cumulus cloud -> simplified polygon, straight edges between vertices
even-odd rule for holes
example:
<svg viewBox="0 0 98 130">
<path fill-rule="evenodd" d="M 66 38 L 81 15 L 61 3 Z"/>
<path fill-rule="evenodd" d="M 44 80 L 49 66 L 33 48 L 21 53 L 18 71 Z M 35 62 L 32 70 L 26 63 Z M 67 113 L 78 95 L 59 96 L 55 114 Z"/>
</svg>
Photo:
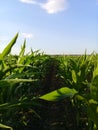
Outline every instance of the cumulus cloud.
<svg viewBox="0 0 98 130">
<path fill-rule="evenodd" d="M 43 3 L 38 1 L 39 0 L 18 0 L 21 2 L 29 4 L 35 4 L 39 6 L 40 6 L 40 8 L 45 10 L 47 13 L 52 14 L 60 12 L 68 9 L 68 0 L 45 0 L 47 1 Z"/>
<path fill-rule="evenodd" d="M 29 4 L 36 4 L 36 1 L 34 0 L 18 0 L 21 2 Z"/>
<path fill-rule="evenodd" d="M 25 38 L 33 38 L 35 36 L 31 33 L 22 33 L 22 37 Z"/>
<path fill-rule="evenodd" d="M 51 14 L 60 12 L 61 11 L 66 10 L 68 7 L 68 0 L 47 0 L 47 2 L 42 4 L 41 3 L 41 8 L 45 9 L 47 12 L 47 13 Z"/>
</svg>

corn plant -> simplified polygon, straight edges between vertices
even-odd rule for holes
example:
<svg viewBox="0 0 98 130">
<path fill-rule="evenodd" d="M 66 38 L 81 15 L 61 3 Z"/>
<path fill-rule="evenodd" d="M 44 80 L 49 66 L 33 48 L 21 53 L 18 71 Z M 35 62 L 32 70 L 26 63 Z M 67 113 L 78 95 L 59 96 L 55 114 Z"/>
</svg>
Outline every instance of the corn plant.
<svg viewBox="0 0 98 130">
<path fill-rule="evenodd" d="M 89 130 L 97 130 L 98 128 L 98 91 L 98 59 L 96 54 L 96 56 L 92 55 L 90 56 L 84 55 L 82 58 L 82 56 L 75 59 L 69 59 L 67 63 L 66 61 L 63 67 L 63 75 L 60 74 L 63 79 L 65 78 L 65 84 L 67 84 L 67 86 L 63 88 L 58 89 L 40 97 L 42 99 L 49 101 L 57 101 L 65 99 L 68 97 L 69 97 L 73 105 L 75 105 L 77 112 L 76 118 L 77 120 L 77 126 L 79 126 L 80 120 L 82 123 L 81 116 L 81 111 L 82 113 L 82 117 L 84 114 L 83 120 L 84 120 L 86 116 L 85 124 Z M 66 67 L 65 70 L 65 75 L 64 73 L 64 66 Z M 68 75 L 66 74 L 70 74 L 71 75 L 66 76 Z M 97 59 L 97 64 L 96 62 Z M 67 79 L 67 83 L 66 81 Z"/>
<path fill-rule="evenodd" d="M 22 109 L 22 108 L 29 109 L 29 106 L 31 110 L 32 109 L 32 113 L 34 113 L 39 119 L 39 115 L 31 108 L 32 105 L 33 107 L 36 103 L 33 100 L 33 96 L 29 95 L 26 94 L 27 90 L 25 89 L 29 86 L 26 86 L 26 84 L 32 84 L 32 82 L 36 82 L 38 80 L 34 78 L 32 80 L 31 75 L 32 75 L 31 73 L 27 71 L 29 67 L 30 68 L 32 69 L 32 66 L 30 65 L 30 61 L 29 61 L 27 56 L 24 55 L 25 50 L 25 46 L 26 42 L 25 40 L 24 43 L 21 49 L 21 51 L 18 57 L 12 56 L 10 55 L 11 49 L 16 42 L 16 41 L 18 37 L 18 32 L 16 35 L 9 44 L 8 44 L 0 55 L 0 120 L 2 124 L 1 124 L 0 127 L 4 128 L 8 128 L 12 130 L 12 127 L 11 127 L 4 125 L 3 124 L 11 124 L 10 120 L 9 119 L 13 112 L 14 113 L 18 114 Z M 26 121 L 24 121 L 23 122 L 26 126 Z M 10 59 L 11 58 L 13 59 Z"/>
<path fill-rule="evenodd" d="M 27 126 L 31 123 L 33 129 L 46 129 L 45 123 L 41 128 L 38 124 L 42 126 L 41 121 L 48 123 L 48 113 L 46 117 L 43 113 L 46 111 L 41 109 L 48 107 L 46 103 L 42 103 L 44 99 L 47 102 L 53 102 L 59 102 L 63 100 L 68 100 L 70 104 L 69 106 L 75 109 L 75 114 L 76 126 L 75 130 L 80 128 L 82 123 L 86 126 L 83 128 L 90 130 L 98 130 L 98 55 L 93 54 L 89 55 L 85 54 L 81 56 L 48 56 L 43 54 L 38 51 L 33 52 L 33 50 L 29 53 L 25 55 L 26 39 L 21 47 L 20 55 L 12 55 L 11 50 L 16 42 L 18 37 L 18 32 L 8 45 L 7 45 L 0 55 L 0 123 L 0 127 L 12 130 L 12 127 L 17 130 L 18 129 L 28 128 Z M 36 127 L 33 126 L 36 121 Z M 62 104 L 65 105 L 67 104 Z"/>
</svg>

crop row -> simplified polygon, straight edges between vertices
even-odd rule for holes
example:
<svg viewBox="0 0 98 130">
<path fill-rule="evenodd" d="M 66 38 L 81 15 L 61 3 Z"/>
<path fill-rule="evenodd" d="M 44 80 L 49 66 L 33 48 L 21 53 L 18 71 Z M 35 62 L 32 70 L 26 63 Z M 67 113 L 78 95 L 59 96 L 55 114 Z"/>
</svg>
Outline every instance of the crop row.
<svg viewBox="0 0 98 130">
<path fill-rule="evenodd" d="M 32 51 L 25 55 L 26 40 L 21 47 L 21 52 L 17 55 L 12 55 L 11 50 L 15 43 L 18 37 L 18 33 L 16 35 L 11 41 L 5 48 L 0 55 L 0 121 L 0 125 L 1 129 L 6 128 L 10 129 L 19 130 L 23 129 L 26 130 L 47 130 L 45 129 L 52 130 L 66 130 L 64 129 L 71 130 L 98 130 L 98 54 L 94 54 L 88 55 L 85 54 L 80 56 L 52 56 L 46 55 L 37 51 L 30 50 Z"/>
</svg>

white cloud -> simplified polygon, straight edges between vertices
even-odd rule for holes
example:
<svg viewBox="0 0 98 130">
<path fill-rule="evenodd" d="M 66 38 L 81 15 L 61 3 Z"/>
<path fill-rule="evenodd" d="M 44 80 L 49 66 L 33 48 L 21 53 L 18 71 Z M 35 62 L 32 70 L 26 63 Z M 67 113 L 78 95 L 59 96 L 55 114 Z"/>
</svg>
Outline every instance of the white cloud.
<svg viewBox="0 0 98 130">
<path fill-rule="evenodd" d="M 47 13 L 51 14 L 61 12 L 59 11 L 63 11 L 67 9 L 68 9 L 68 0 L 47 0 L 47 2 L 42 4 L 41 3 L 41 8 L 45 9 L 47 12 Z"/>
<path fill-rule="evenodd" d="M 36 4 L 36 1 L 34 0 L 18 0 L 21 2 L 29 4 Z"/>
<path fill-rule="evenodd" d="M 31 33 L 22 33 L 22 37 L 25 38 L 33 38 L 35 36 Z"/>
<path fill-rule="evenodd" d="M 47 13 L 52 14 L 60 12 L 68 9 L 69 3 L 68 5 L 68 0 L 46 0 L 46 2 L 42 3 L 38 2 L 38 0 L 18 0 L 21 2 L 29 4 L 35 4 L 39 6 L 40 6 L 40 8 L 45 10 Z"/>
</svg>

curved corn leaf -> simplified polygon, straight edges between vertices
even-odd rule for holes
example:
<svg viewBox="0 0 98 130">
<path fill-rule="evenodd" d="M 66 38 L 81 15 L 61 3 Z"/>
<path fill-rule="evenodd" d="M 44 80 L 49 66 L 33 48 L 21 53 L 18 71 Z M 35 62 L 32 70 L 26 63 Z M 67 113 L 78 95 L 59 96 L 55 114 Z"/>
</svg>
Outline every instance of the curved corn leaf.
<svg viewBox="0 0 98 130">
<path fill-rule="evenodd" d="M 9 86 L 12 84 L 14 84 L 22 82 L 32 82 L 37 81 L 37 79 L 33 80 L 34 79 L 19 79 L 15 78 L 17 79 L 8 79 L 0 80 L 0 87 Z"/>
<path fill-rule="evenodd" d="M 16 42 L 16 41 L 18 37 L 18 32 L 13 39 L 11 41 L 5 48 L 1 54 L 0 57 L 1 60 L 10 53 L 11 49 Z"/>
<path fill-rule="evenodd" d="M 20 64 L 24 61 L 24 56 L 26 45 L 26 41 L 25 39 L 22 47 L 21 45 L 21 50 L 18 57 L 17 63 Z"/>
<path fill-rule="evenodd" d="M 13 128 L 9 126 L 1 124 L 0 123 L 0 128 L 8 129 L 13 130 Z"/>
<path fill-rule="evenodd" d="M 59 100 L 67 98 L 67 97 L 72 98 L 73 98 L 73 96 L 77 93 L 78 93 L 75 89 L 71 89 L 67 87 L 62 87 L 64 88 L 61 88 L 57 90 L 51 92 L 40 97 L 40 99 L 46 100 L 49 101 L 59 101 Z"/>
</svg>

